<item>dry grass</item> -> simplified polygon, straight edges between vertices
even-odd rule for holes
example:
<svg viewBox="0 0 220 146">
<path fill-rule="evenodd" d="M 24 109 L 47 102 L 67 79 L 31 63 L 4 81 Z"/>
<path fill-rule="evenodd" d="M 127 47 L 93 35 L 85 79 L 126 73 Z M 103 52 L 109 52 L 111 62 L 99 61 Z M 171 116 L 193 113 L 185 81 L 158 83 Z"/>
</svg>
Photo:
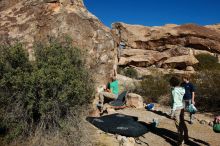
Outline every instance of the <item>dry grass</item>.
<svg viewBox="0 0 220 146">
<path fill-rule="evenodd" d="M 86 107 L 82 107 L 84 108 L 78 108 L 81 110 L 77 110 L 71 114 L 73 115 L 69 116 L 67 121 L 62 125 L 66 127 L 63 127 L 62 130 L 56 130 L 48 132 L 48 131 L 43 130 L 39 127 L 35 132 L 25 139 L 23 138 L 17 139 L 11 143 L 9 144 L 1 143 L 0 142 L 1 146 L 90 146 L 97 145 L 93 143 L 94 141 L 95 131 L 89 126 L 91 126 L 85 119 L 85 118 L 88 113 L 84 112 Z M 73 117 L 74 114 L 78 114 L 79 115 Z"/>
</svg>

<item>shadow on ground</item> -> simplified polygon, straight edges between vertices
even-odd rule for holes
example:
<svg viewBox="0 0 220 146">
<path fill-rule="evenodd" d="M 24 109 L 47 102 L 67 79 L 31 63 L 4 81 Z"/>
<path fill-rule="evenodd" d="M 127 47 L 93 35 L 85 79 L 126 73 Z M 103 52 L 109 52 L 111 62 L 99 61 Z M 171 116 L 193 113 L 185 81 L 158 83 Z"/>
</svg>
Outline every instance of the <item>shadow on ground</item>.
<svg viewBox="0 0 220 146">
<path fill-rule="evenodd" d="M 178 136 L 176 132 L 171 131 L 167 129 L 161 128 L 153 128 L 155 129 L 151 128 L 151 129 L 149 128 L 152 133 L 157 135 L 165 139 L 166 141 L 167 142 L 174 146 L 177 145 Z M 209 143 L 205 142 L 201 140 L 195 139 L 190 137 L 189 141 L 185 144 L 191 146 L 198 146 L 205 145 L 209 146 Z"/>
<path fill-rule="evenodd" d="M 163 116 L 169 119 L 171 119 L 170 116 L 169 114 L 168 116 L 168 114 L 161 111 L 150 110 L 150 112 L 152 112 L 161 116 Z"/>
<path fill-rule="evenodd" d="M 169 117 L 171 116 L 166 113 L 164 113 L 161 111 L 156 111 L 152 110 L 150 111 L 161 116 L 163 116 L 169 119 L 172 119 Z M 187 121 L 189 125 L 190 123 L 191 125 L 190 121 L 185 119 L 186 123 Z"/>
<path fill-rule="evenodd" d="M 163 138 L 169 143 L 174 146 L 177 145 L 178 135 L 177 133 L 167 129 L 163 128 L 155 128 L 154 125 L 150 124 L 147 124 L 145 123 L 148 128 L 152 133 L 157 135 Z M 190 137 L 189 136 L 189 140 L 186 144 L 186 145 L 193 146 L 199 146 L 204 145 L 209 146 L 210 144 L 204 141 Z M 152 109 L 151 113 L 152 112 L 159 115 L 166 117 L 166 118 L 171 119 L 169 115 L 160 111 L 153 111 Z"/>
</svg>

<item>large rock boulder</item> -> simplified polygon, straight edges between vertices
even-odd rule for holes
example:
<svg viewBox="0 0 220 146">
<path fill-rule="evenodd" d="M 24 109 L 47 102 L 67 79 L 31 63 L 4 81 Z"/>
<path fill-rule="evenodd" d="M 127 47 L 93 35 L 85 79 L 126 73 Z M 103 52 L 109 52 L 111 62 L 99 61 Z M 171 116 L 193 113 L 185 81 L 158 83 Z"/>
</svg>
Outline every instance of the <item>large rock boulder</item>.
<svg viewBox="0 0 220 146">
<path fill-rule="evenodd" d="M 167 45 L 167 44 L 172 45 L 177 45 L 194 48 L 196 49 L 207 50 L 212 52 L 216 52 L 220 53 L 220 36 L 219 31 L 214 30 L 216 29 L 211 29 L 207 27 L 200 26 L 193 24 L 188 24 L 179 26 L 175 25 L 167 25 L 160 27 L 148 27 L 137 25 L 131 25 L 123 23 L 114 23 L 112 26 L 113 30 L 111 31 L 117 35 L 114 36 L 118 36 L 120 37 L 120 41 L 125 41 L 125 44 L 131 48 L 145 49 L 152 50 L 157 50 L 158 48 L 159 47 Z"/>
<path fill-rule="evenodd" d="M 137 72 L 139 77 L 142 78 L 140 77 L 151 76 L 160 76 L 166 74 L 180 74 L 178 75 L 187 74 L 191 74 L 195 73 L 195 71 L 193 67 L 189 66 L 186 67 L 186 70 L 173 69 L 165 68 L 148 67 L 147 68 L 141 67 L 130 66 L 133 67 Z M 192 68 L 189 68 L 190 67 Z"/>
<path fill-rule="evenodd" d="M 170 53 L 165 52 L 161 52 L 150 50 L 132 49 L 124 49 L 121 54 L 122 54 L 119 60 L 118 66 L 119 65 L 133 65 L 141 67 L 145 66 L 146 67 L 154 64 L 159 61 L 163 59 L 166 59 L 170 57 Z"/>
<path fill-rule="evenodd" d="M 119 88 L 120 92 L 122 92 L 126 90 L 132 90 L 136 88 L 140 83 L 140 80 L 133 79 L 119 74 L 117 75 L 117 79 L 119 82 Z"/>
<path fill-rule="evenodd" d="M 63 39 L 67 37 L 67 36 L 72 38 L 72 44 L 77 47 L 78 47 L 87 51 L 89 55 L 87 61 L 88 67 L 94 75 L 97 84 L 102 84 L 108 81 L 109 74 L 111 74 L 116 63 L 117 64 L 115 47 L 113 38 L 110 32 L 109 28 L 105 27 L 99 20 L 86 9 L 84 5 L 82 0 L 12 0 L 0 0 L 0 43 L 11 43 L 19 41 L 23 43 L 29 52 L 30 60 L 34 60 L 34 55 L 33 44 L 36 42 L 43 42 L 47 43 L 48 39 L 54 38 Z"/>
<path fill-rule="evenodd" d="M 123 23 L 114 23 L 112 26 L 112 32 L 116 42 L 119 47 L 120 48 L 120 43 L 126 44 L 122 48 L 118 49 L 120 53 L 119 60 L 119 65 L 124 66 L 133 66 L 147 68 L 153 66 L 163 69 L 177 69 L 181 71 L 186 69 L 187 66 L 192 66 L 198 63 L 198 60 L 193 56 L 200 54 L 209 54 L 215 56 L 219 56 L 220 52 L 220 36 L 219 25 L 200 26 L 193 24 L 177 25 L 171 24 L 163 26 L 151 27 L 144 26 L 138 25 L 131 25 Z"/>
<path fill-rule="evenodd" d="M 128 93 L 127 97 L 126 98 L 126 106 L 130 107 L 139 108 L 144 108 L 143 97 L 137 94 L 133 93 Z"/>
<path fill-rule="evenodd" d="M 177 68 L 181 70 L 186 69 L 187 66 L 191 66 L 198 63 L 199 61 L 192 55 L 183 55 L 181 56 L 177 56 L 169 58 L 162 63 L 165 64 L 166 64 L 174 68 Z"/>
</svg>

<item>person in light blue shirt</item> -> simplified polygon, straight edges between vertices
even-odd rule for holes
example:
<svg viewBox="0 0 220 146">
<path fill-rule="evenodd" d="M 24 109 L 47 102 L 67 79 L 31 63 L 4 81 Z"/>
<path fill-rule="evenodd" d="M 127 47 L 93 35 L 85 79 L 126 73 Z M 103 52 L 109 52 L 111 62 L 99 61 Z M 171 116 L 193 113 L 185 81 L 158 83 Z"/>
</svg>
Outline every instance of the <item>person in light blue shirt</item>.
<svg viewBox="0 0 220 146">
<path fill-rule="evenodd" d="M 180 86 L 180 80 L 176 77 L 172 77 L 169 82 L 170 82 L 171 88 L 171 97 L 172 101 L 171 110 L 171 117 L 175 122 L 175 124 L 177 128 L 179 137 L 178 141 L 178 145 L 182 145 L 187 142 L 189 138 L 188 135 L 188 130 L 184 120 L 184 110 L 183 97 L 185 93 L 185 89 L 184 88 Z"/>
</svg>

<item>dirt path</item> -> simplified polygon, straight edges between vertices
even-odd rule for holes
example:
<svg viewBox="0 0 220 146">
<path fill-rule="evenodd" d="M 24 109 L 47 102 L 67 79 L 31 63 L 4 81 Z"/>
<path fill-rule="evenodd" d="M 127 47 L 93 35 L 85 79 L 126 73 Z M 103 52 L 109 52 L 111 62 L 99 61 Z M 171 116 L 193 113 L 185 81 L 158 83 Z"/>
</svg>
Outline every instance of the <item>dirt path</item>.
<svg viewBox="0 0 220 146">
<path fill-rule="evenodd" d="M 143 121 L 148 123 L 152 122 L 153 118 L 155 118 L 159 120 L 159 126 L 154 130 L 147 133 L 142 137 L 139 139 L 143 142 L 140 144 L 135 144 L 136 146 L 145 145 L 147 145 L 144 143 L 148 143 L 151 146 L 167 146 L 174 145 L 177 141 L 177 135 L 176 131 L 177 131 L 175 126 L 173 120 L 169 119 L 164 112 L 168 112 L 168 109 L 163 109 L 163 114 L 161 111 L 162 109 L 158 108 L 156 112 L 148 111 L 144 110 L 146 109 L 132 109 L 128 108 L 126 109 L 117 111 L 117 112 L 128 115 L 135 116 L 139 118 L 139 121 Z M 220 146 L 220 134 L 214 133 L 211 127 L 206 124 L 207 125 L 200 124 L 198 120 L 194 120 L 194 124 L 190 125 L 187 121 L 186 122 L 189 132 L 190 139 L 190 143 L 185 145 L 196 146 L 201 146 L 205 145 L 216 146 Z M 114 135 L 107 134 L 99 131 L 100 132 L 97 132 L 98 139 L 95 139 L 98 141 L 96 145 L 105 146 L 119 146 L 119 142 L 116 140 L 116 136 Z M 188 119 L 188 116 L 186 116 L 186 120 Z M 197 115 L 200 116 L 202 115 Z"/>
</svg>

